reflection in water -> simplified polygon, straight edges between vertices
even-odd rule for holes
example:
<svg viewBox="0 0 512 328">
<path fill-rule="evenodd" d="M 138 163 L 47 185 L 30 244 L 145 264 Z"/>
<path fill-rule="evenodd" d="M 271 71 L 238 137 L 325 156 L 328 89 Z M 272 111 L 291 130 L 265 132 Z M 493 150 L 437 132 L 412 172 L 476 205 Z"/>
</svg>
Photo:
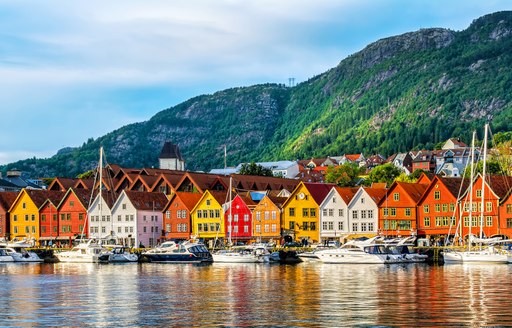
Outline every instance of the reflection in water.
<svg viewBox="0 0 512 328">
<path fill-rule="evenodd" d="M 141 264 L 111 265 L 61 263 L 55 264 L 0 264 L 0 283 L 3 287 L 0 299 L 3 311 L 0 321 L 0 326 L 90 326 L 94 327 L 165 326 L 290 326 L 300 327 L 391 326 L 395 327 L 430 326 L 512 326 L 512 303 L 507 296 L 511 286 L 509 279 L 510 267 L 506 265 L 460 265 L 430 266 L 422 264 L 396 265 L 331 265 L 311 262 L 294 265 L 244 264 L 215 263 L 208 265 Z"/>
</svg>

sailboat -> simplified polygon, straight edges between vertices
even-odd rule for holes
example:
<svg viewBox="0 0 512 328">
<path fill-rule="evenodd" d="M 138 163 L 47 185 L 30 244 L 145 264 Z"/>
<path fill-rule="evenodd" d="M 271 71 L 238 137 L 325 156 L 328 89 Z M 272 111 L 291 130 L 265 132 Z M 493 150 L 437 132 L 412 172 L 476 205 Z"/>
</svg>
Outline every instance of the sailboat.
<svg viewBox="0 0 512 328">
<path fill-rule="evenodd" d="M 91 263 L 95 263 L 100 261 L 100 257 L 107 255 L 111 253 L 107 248 L 103 247 L 100 240 L 91 239 L 86 241 L 81 239 L 79 244 L 74 247 L 70 250 L 56 253 L 55 255 L 59 260 L 61 262 L 72 262 Z M 98 171 L 99 169 L 99 190 L 98 194 L 101 198 L 102 185 L 103 157 L 103 147 L 100 147 L 100 157 Z M 83 230 L 80 236 L 84 236 L 84 231 Z M 84 230 L 88 225 L 84 225 Z M 101 211 L 101 205 L 99 210 Z M 101 232 L 101 226 L 99 231 Z M 101 213 L 99 215 L 101 218 Z"/>
<path fill-rule="evenodd" d="M 233 263 L 248 263 L 269 262 L 270 253 L 263 247 L 252 247 L 250 246 L 232 247 L 226 250 L 220 250 L 212 254 L 213 260 L 214 262 Z M 233 220 L 232 209 L 232 177 L 230 177 L 229 189 L 229 193 L 228 222 L 230 229 L 228 229 L 228 243 L 231 247 L 232 243 L 231 236 L 233 230 L 232 225 Z"/>
<path fill-rule="evenodd" d="M 457 251 L 444 251 L 443 254 L 445 263 L 508 263 L 507 252 L 502 252 L 493 245 L 500 240 L 496 238 L 484 238 L 483 234 L 484 214 L 484 201 L 485 203 L 484 195 L 486 172 L 487 140 L 488 130 L 488 123 L 485 126 L 483 150 L 482 186 L 480 215 L 480 219 L 479 223 L 480 227 L 479 237 L 475 237 L 471 232 L 471 228 L 473 220 L 472 214 L 473 210 L 472 206 L 473 202 L 473 190 L 473 177 L 474 147 L 476 132 L 473 132 L 471 155 L 471 173 L 469 194 L 470 198 L 469 217 L 469 230 L 467 244 L 467 250 Z M 478 249 L 471 249 L 472 243 L 478 243 L 479 245 Z"/>
</svg>

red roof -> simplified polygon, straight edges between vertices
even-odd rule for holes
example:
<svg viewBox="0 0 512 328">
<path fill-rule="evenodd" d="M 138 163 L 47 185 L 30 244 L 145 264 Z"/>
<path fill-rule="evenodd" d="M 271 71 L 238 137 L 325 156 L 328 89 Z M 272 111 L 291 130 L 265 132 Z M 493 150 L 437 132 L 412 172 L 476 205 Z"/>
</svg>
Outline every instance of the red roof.
<svg viewBox="0 0 512 328">
<path fill-rule="evenodd" d="M 317 204 L 320 205 L 323 201 L 331 189 L 336 186 L 335 184 L 319 183 L 314 183 L 304 182 L 304 185 L 307 189 Z"/>
<path fill-rule="evenodd" d="M 359 189 L 358 187 L 342 187 L 336 186 L 334 187 L 345 203 L 345 204 L 349 204 L 355 194 L 356 194 Z"/>
</svg>

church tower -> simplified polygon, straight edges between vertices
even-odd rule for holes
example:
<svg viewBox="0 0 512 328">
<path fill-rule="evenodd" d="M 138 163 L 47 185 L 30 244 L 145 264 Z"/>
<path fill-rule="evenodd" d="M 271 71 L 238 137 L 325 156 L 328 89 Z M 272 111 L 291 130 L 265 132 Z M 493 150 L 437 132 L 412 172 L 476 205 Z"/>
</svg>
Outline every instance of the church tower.
<svg viewBox="0 0 512 328">
<path fill-rule="evenodd" d="M 185 162 L 182 157 L 179 146 L 174 144 L 169 141 L 166 141 L 163 147 L 159 157 L 159 165 L 160 169 L 176 170 L 183 171 L 185 170 Z"/>
</svg>

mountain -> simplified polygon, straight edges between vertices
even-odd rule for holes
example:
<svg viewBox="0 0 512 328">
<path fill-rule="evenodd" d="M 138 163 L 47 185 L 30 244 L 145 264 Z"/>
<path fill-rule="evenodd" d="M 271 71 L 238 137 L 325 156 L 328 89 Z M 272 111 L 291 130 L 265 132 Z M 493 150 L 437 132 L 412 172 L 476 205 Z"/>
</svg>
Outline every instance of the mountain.
<svg viewBox="0 0 512 328">
<path fill-rule="evenodd" d="M 380 40 L 341 61 L 339 65 L 292 88 L 276 84 L 268 84 L 224 90 L 211 95 L 202 95 L 160 112 L 147 121 L 125 126 L 95 140 L 91 139 L 78 148 L 67 148 L 49 159 L 29 159 L 0 167 L 2 171 L 14 168 L 29 172 L 34 176 L 75 176 L 94 167 L 100 145 L 105 147 L 108 161 L 126 167 L 148 167 L 157 166 L 159 151 L 167 139 L 179 145 L 189 170 L 207 170 L 224 165 L 224 145 L 227 145 L 228 164 L 234 165 L 240 162 L 332 156 L 348 153 L 380 153 L 384 155 L 420 148 L 432 149 L 436 144 L 452 137 L 458 137 L 469 143 L 472 129 L 480 131 L 485 121 L 489 121 L 494 133 L 512 130 L 512 52 L 512 11 L 494 13 L 477 19 L 464 31 L 455 31 L 438 28 L 425 29 Z"/>
</svg>

